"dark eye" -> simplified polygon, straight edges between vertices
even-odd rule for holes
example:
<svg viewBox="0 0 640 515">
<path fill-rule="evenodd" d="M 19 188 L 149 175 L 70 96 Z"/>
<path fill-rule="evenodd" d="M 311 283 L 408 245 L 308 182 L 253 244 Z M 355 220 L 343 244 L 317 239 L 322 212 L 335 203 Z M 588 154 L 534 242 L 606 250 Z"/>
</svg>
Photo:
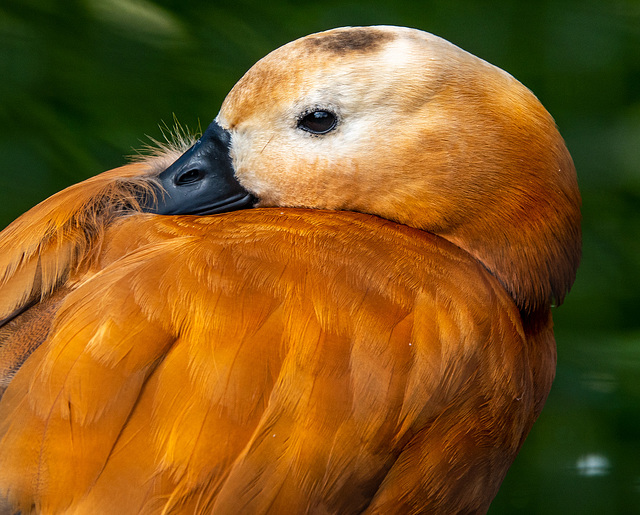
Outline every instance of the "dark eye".
<svg viewBox="0 0 640 515">
<path fill-rule="evenodd" d="M 337 121 L 336 116 L 331 112 L 323 110 L 317 110 L 307 114 L 299 120 L 298 127 L 313 134 L 324 134 L 330 131 L 336 127 Z"/>
</svg>

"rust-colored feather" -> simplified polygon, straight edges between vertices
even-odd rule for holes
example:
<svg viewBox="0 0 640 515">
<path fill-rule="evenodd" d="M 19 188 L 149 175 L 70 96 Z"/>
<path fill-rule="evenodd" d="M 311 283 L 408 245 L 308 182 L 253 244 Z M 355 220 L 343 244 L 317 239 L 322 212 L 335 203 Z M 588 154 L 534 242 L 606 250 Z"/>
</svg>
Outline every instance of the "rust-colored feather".
<svg viewBox="0 0 640 515">
<path fill-rule="evenodd" d="M 0 283 L 3 293 L 0 303 L 0 320 L 9 318 L 30 303 L 44 298 L 69 277 L 69 275 L 100 249 L 104 227 L 117 215 L 136 208 L 135 190 L 142 188 L 152 191 L 142 177 L 149 173 L 149 165 L 133 164 L 102 174 L 70 187 L 44 201 L 7 227 L 2 233 L 0 244 Z"/>
<path fill-rule="evenodd" d="M 120 220 L 105 234 L 109 245 L 101 256 L 106 268 L 86 280 L 64 299 L 48 341 L 33 354 L 8 388 L 1 410 L 8 415 L 0 425 L 0 483 L 26 514 L 32 505 L 46 512 L 108 512 L 124 498 L 132 512 L 192 509 L 199 513 L 314 511 L 348 513 L 364 510 L 375 493 L 374 513 L 400 487 L 405 505 L 439 508 L 438 490 L 449 499 L 446 463 L 456 462 L 455 476 L 476 482 L 482 491 L 495 491 L 535 416 L 532 408 L 535 396 L 528 360 L 528 345 L 515 304 L 479 263 L 440 238 L 370 216 L 347 213 L 266 209 L 205 218 L 136 215 Z M 134 229 L 148 241 L 118 257 L 116 250 Z M 453 457 L 464 450 L 467 441 L 470 448 L 494 449 L 486 455 L 459 463 Z M 481 508 L 461 492 L 459 509 Z M 416 474 L 406 475 L 406 468 L 417 467 Z"/>
</svg>

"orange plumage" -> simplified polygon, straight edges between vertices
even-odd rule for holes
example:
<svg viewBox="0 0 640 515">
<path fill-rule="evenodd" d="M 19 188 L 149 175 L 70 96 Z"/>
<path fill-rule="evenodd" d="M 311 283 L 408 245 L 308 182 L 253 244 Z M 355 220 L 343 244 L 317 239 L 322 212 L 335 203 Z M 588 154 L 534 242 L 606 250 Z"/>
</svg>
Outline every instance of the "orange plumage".
<svg viewBox="0 0 640 515">
<path fill-rule="evenodd" d="M 555 348 L 550 310 L 552 297 L 561 300 L 572 283 L 579 256 L 579 201 L 573 165 L 550 117 L 527 90 L 503 72 L 428 34 L 397 28 L 340 29 L 298 40 L 257 64 L 230 93 L 212 129 L 174 165 L 178 150 L 94 177 L 43 202 L 0 233 L 0 364 L 5 391 L 0 402 L 0 496 L 23 513 L 484 513 L 544 403 L 555 372 Z M 429 70 L 419 83 L 380 107 L 398 127 L 387 147 L 358 139 L 353 117 L 369 116 L 373 141 L 379 113 L 355 109 L 348 95 L 374 88 L 366 80 L 398 45 L 414 59 L 443 57 L 443 72 Z M 213 215 L 160 214 L 167 171 L 191 187 L 200 172 L 220 163 L 227 148 L 237 181 L 259 201 L 258 208 Z M 351 88 L 330 99 L 314 93 L 317 74 L 337 57 L 349 73 L 336 72 Z M 401 120 L 424 109 L 430 113 L 409 132 Z M 328 131 L 308 134 L 316 128 L 331 114 L 337 122 Z M 297 110 L 291 124 L 277 122 L 293 104 Z M 306 127 L 308 113 L 323 112 Z"/>
</svg>

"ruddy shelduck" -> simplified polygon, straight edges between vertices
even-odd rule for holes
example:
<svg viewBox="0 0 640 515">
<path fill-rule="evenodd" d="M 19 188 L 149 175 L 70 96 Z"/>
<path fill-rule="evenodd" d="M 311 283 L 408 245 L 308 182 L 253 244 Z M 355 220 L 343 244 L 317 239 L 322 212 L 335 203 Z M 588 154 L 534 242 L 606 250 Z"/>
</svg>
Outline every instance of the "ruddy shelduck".
<svg viewBox="0 0 640 515">
<path fill-rule="evenodd" d="M 546 400 L 554 377 L 556 357 L 550 308 L 562 301 L 573 282 L 580 255 L 580 199 L 573 163 L 552 118 L 529 90 L 505 72 L 433 35 L 403 27 L 362 27 L 331 30 L 294 41 L 264 57 L 241 78 L 200 140 L 159 150 L 155 155 L 97 176 L 54 195 L 16 220 L 0 234 L 0 349 L 0 496 L 13 512 L 54 514 L 171 513 L 261 514 L 308 513 L 485 513 Z"/>
</svg>

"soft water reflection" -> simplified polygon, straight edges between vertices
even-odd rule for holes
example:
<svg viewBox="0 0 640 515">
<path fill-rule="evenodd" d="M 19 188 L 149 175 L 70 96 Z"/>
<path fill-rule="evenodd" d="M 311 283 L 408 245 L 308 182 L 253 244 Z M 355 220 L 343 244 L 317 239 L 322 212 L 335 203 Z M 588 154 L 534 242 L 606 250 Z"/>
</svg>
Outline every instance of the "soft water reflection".
<svg viewBox="0 0 640 515">
<path fill-rule="evenodd" d="M 580 457 L 576 463 L 576 468 L 579 475 L 588 477 L 601 476 L 609 474 L 611 466 L 609 460 L 606 456 L 598 454 L 588 454 Z"/>
</svg>

